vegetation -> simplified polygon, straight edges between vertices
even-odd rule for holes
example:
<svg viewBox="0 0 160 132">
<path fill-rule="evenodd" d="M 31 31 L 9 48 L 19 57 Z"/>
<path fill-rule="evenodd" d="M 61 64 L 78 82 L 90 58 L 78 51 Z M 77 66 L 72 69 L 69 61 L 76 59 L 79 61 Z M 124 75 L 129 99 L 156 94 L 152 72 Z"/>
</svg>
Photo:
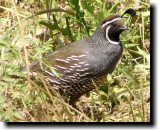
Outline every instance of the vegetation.
<svg viewBox="0 0 160 132">
<path fill-rule="evenodd" d="M 133 1 L 135 0 L 125 0 L 121 1 L 117 0 L 57 0 L 20 0 L 15 2 L 12 0 L 2 0 L 0 3 L 0 121 L 11 122 L 17 121 L 20 122 L 26 121 L 33 122 L 41 121 L 70 122 L 84 122 L 88 121 L 113 122 L 150 122 L 150 5 L 149 0 Z M 36 61 L 40 61 L 42 57 L 51 52 L 74 41 L 90 36 L 95 30 L 100 21 L 109 15 L 113 14 L 117 14 L 121 15 L 129 6 L 137 10 L 137 18 L 131 21 L 130 17 L 125 18 L 130 30 L 121 34 L 121 38 L 124 48 L 123 57 L 113 73 L 106 78 L 106 84 L 100 88 L 93 90 L 90 95 L 81 97 L 77 104 L 77 109 L 73 108 L 63 101 L 59 94 L 48 84 L 46 82 L 41 75 L 34 78 L 21 72 L 22 67 Z M 52 89 L 52 95 L 50 90 L 50 89 Z"/>
</svg>

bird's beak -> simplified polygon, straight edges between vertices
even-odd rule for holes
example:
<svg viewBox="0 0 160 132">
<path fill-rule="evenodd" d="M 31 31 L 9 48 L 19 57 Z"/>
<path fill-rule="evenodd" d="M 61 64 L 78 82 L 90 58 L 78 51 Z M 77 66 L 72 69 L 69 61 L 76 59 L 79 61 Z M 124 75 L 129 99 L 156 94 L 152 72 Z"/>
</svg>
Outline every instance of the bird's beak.
<svg viewBox="0 0 160 132">
<path fill-rule="evenodd" d="M 128 27 L 125 25 L 123 25 L 120 29 L 124 31 L 124 30 L 128 30 Z"/>
</svg>

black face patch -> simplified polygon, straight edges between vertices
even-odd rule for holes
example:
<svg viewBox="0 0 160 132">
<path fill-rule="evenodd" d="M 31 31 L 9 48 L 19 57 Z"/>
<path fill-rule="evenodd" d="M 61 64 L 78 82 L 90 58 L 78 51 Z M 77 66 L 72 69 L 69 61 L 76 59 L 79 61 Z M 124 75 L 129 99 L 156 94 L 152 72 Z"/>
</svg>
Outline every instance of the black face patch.
<svg viewBox="0 0 160 132">
<path fill-rule="evenodd" d="M 121 19 L 116 18 L 112 20 L 109 22 L 111 23 L 107 22 L 106 23 L 102 25 L 102 27 L 106 26 L 106 39 L 112 44 L 119 44 L 119 40 L 120 42 L 119 37 L 119 36 L 124 30 L 124 23 L 122 19 L 120 18 Z"/>
</svg>

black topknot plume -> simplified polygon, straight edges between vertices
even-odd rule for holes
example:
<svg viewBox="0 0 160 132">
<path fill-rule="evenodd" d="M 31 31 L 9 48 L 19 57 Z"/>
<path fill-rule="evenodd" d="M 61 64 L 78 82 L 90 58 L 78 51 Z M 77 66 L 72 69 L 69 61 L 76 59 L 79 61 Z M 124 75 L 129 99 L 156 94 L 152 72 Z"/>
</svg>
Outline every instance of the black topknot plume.
<svg viewBox="0 0 160 132">
<path fill-rule="evenodd" d="M 136 11 L 134 9 L 130 8 L 126 10 L 121 17 L 122 17 L 126 14 L 128 14 L 132 17 L 135 17 L 136 15 Z"/>
</svg>

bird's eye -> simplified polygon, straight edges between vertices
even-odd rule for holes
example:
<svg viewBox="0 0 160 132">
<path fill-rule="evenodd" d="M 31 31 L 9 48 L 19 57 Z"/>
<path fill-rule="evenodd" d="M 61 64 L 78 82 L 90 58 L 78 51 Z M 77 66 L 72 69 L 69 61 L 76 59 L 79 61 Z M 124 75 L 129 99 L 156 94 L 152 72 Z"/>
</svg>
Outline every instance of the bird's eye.
<svg viewBox="0 0 160 132">
<path fill-rule="evenodd" d="M 116 27 L 116 23 L 112 23 L 112 26 L 115 27 Z"/>
</svg>

